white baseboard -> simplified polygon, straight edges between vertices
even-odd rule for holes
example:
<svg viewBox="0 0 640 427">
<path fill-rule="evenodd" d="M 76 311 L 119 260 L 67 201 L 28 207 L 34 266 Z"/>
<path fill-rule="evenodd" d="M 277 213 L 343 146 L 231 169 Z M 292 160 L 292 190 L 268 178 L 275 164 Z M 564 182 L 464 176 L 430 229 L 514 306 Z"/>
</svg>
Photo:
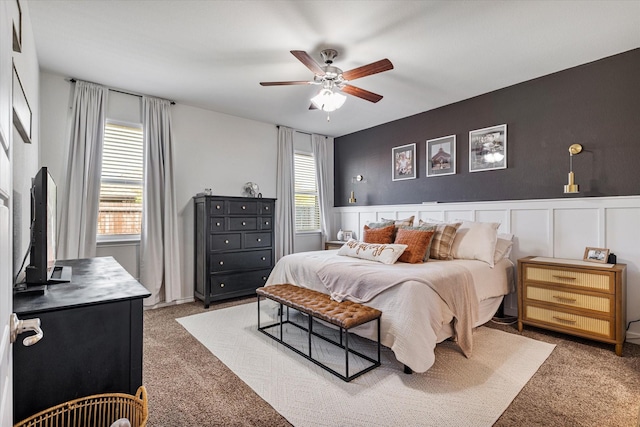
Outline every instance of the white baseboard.
<svg viewBox="0 0 640 427">
<path fill-rule="evenodd" d="M 633 344 L 640 345 L 640 333 L 632 332 L 627 332 L 625 341 Z"/>
</svg>

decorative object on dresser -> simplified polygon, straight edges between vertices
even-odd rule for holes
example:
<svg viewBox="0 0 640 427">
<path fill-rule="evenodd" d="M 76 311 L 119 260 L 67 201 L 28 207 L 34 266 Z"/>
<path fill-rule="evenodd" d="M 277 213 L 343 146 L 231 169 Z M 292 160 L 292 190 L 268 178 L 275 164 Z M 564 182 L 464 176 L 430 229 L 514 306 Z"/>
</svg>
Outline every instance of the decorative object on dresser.
<svg viewBox="0 0 640 427">
<path fill-rule="evenodd" d="M 622 349 L 625 338 L 626 306 L 626 264 L 598 264 L 577 260 L 539 257 L 526 257 L 518 260 L 518 330 L 522 331 L 524 324 L 570 334 L 607 343 L 615 344 L 615 351 L 618 356 L 622 356 Z"/>
<path fill-rule="evenodd" d="M 610 250 L 605 248 L 586 247 L 583 258 L 584 261 L 603 263 L 608 263 Z"/>
<path fill-rule="evenodd" d="M 206 309 L 212 301 L 255 294 L 255 289 L 264 285 L 274 265 L 274 224 L 273 220 L 275 199 L 265 198 L 214 196 L 198 196 L 194 198 L 195 230 L 195 265 L 194 296 L 202 300 Z"/>
</svg>

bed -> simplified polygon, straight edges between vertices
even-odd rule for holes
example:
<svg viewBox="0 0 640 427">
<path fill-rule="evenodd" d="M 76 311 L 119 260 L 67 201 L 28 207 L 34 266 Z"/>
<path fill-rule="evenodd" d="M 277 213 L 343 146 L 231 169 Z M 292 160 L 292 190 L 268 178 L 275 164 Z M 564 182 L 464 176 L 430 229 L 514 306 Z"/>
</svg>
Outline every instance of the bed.
<svg viewBox="0 0 640 427">
<path fill-rule="evenodd" d="M 331 271 L 339 275 L 342 281 L 345 268 L 352 269 L 362 268 L 370 273 L 384 277 L 394 274 L 399 276 L 397 282 L 366 301 L 362 302 L 383 312 L 381 324 L 381 342 L 393 351 L 397 360 L 416 372 L 425 372 L 433 365 L 435 358 L 434 351 L 436 344 L 455 335 L 456 325 L 465 314 L 460 312 L 455 316 L 452 310 L 432 287 L 424 285 L 434 274 L 446 282 L 449 271 L 458 272 L 463 271 L 472 284 L 474 312 L 474 318 L 466 320 L 473 327 L 480 326 L 491 319 L 499 307 L 505 295 L 513 291 L 513 263 L 507 258 L 500 259 L 493 267 L 483 261 L 466 259 L 440 260 L 431 259 L 423 263 L 409 264 L 400 262 L 389 265 L 374 261 L 339 255 L 339 250 L 325 250 L 290 254 L 280 259 L 276 264 L 265 285 L 288 283 L 331 294 L 326 284 Z M 366 338 L 375 339 L 377 333 L 371 325 L 364 325 L 352 331 Z M 358 300 L 347 296 L 346 299 Z"/>
</svg>

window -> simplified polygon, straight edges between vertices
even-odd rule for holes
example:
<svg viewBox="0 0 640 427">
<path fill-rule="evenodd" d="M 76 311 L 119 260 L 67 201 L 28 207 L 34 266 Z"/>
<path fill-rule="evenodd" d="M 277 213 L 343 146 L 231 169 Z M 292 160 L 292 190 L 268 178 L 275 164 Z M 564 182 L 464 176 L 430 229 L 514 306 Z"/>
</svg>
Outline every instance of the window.
<svg viewBox="0 0 640 427">
<path fill-rule="evenodd" d="M 98 236 L 108 236 L 139 235 L 141 231 L 142 208 L 143 172 L 143 132 L 141 127 L 132 127 L 108 122 L 105 127 L 98 223 Z"/>
<path fill-rule="evenodd" d="M 320 213 L 318 199 L 318 194 L 316 178 L 315 161 L 312 154 L 296 152 L 294 155 L 294 167 L 295 181 L 294 188 L 295 198 L 296 232 L 311 231 L 316 231 L 320 230 Z"/>
</svg>

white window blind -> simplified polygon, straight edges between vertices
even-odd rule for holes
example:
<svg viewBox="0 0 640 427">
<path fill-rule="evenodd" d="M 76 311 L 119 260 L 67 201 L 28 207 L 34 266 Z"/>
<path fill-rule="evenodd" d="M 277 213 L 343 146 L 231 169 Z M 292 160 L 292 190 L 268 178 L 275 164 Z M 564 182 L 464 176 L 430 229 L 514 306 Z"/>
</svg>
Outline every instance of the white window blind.
<svg viewBox="0 0 640 427">
<path fill-rule="evenodd" d="M 295 189 L 294 188 L 295 197 L 296 231 L 316 231 L 320 229 L 320 213 L 318 201 L 318 194 L 316 178 L 315 162 L 312 154 L 300 153 L 295 153 L 294 157 Z"/>
<path fill-rule="evenodd" d="M 143 132 L 141 128 L 124 126 L 107 122 L 105 128 L 98 223 L 98 235 L 135 235 L 141 233 L 143 174 Z"/>
</svg>

